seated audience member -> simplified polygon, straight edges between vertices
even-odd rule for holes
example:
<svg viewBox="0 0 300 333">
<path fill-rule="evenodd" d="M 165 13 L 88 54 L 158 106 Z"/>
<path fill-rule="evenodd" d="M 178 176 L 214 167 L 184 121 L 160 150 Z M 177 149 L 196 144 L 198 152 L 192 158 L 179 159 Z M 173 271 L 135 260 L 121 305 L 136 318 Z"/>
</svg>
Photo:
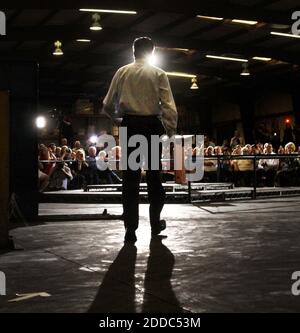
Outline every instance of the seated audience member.
<svg viewBox="0 0 300 333">
<path fill-rule="evenodd" d="M 96 162 L 100 179 L 104 179 L 107 184 L 113 184 L 115 183 L 120 184 L 122 181 L 115 172 L 114 172 L 110 169 L 109 164 L 107 158 L 107 154 L 105 150 L 101 150 L 103 151 L 100 151 L 96 159 Z"/>
<path fill-rule="evenodd" d="M 257 170 L 257 174 L 258 184 L 262 186 L 274 186 L 274 181 L 279 165 L 279 159 L 273 158 L 275 159 L 260 159 L 259 162 Z M 266 143 L 264 147 L 264 154 L 267 155 L 274 155 L 273 147 L 271 143 Z"/>
<path fill-rule="evenodd" d="M 299 183 L 299 172 L 300 166 L 299 159 L 297 158 L 291 157 L 287 157 L 280 160 L 279 169 L 279 170 L 277 174 L 276 179 L 280 187 L 281 186 L 291 186 L 298 185 Z M 285 145 L 285 154 L 287 155 L 291 155 L 295 154 L 296 147 L 294 143 L 290 142 Z"/>
<path fill-rule="evenodd" d="M 223 157 L 224 158 L 220 159 L 220 180 L 224 182 L 232 182 L 233 180 L 232 166 L 232 162 L 230 159 L 231 154 L 230 151 L 229 147 L 224 147 L 222 151 L 222 155 Z"/>
<path fill-rule="evenodd" d="M 75 140 L 74 149 L 75 150 L 77 150 L 75 151 L 82 149 L 82 146 L 80 141 L 78 139 L 76 142 Z"/>
<path fill-rule="evenodd" d="M 281 144 L 278 149 L 278 154 L 280 155 L 284 155 L 285 154 L 285 150 L 283 146 Z"/>
<path fill-rule="evenodd" d="M 115 170 L 120 170 L 120 165 L 122 154 L 121 150 L 121 146 L 116 146 L 111 149 L 111 152 L 112 158 L 115 162 L 115 165 L 114 166 Z"/>
<path fill-rule="evenodd" d="M 200 148 L 202 147 L 196 146 L 192 149 L 192 156 L 197 156 L 195 157 L 202 155 L 203 151 L 204 150 Z"/>
<path fill-rule="evenodd" d="M 236 185 L 245 186 L 251 186 L 253 178 L 253 172 L 254 168 L 252 159 L 238 159 L 240 160 L 236 160 L 235 183 Z M 242 150 L 242 155 L 250 155 L 249 149 L 247 147 L 243 147 Z"/>
<path fill-rule="evenodd" d="M 55 165 L 51 160 L 55 160 L 56 158 L 48 148 L 43 144 L 41 144 L 39 148 L 39 160 L 41 161 L 43 168 L 42 167 L 42 172 L 48 175 L 50 175 L 52 170 Z"/>
<path fill-rule="evenodd" d="M 241 145 L 237 145 L 232 151 L 232 155 L 242 155 L 242 146 Z"/>
<path fill-rule="evenodd" d="M 242 155 L 242 149 L 241 145 L 237 145 L 232 151 L 231 155 L 233 156 L 237 155 L 236 156 Z M 236 172 L 238 171 L 237 162 L 237 160 L 232 159 L 231 162 L 231 166 L 233 171 Z"/>
<path fill-rule="evenodd" d="M 49 178 L 49 182 L 48 189 L 51 191 L 67 190 L 68 186 L 68 181 L 71 181 L 73 178 L 70 168 L 68 167 L 66 163 L 62 162 L 57 162 Z"/>
<path fill-rule="evenodd" d="M 71 153 L 71 160 L 76 161 L 76 150 L 72 150 Z"/>
<path fill-rule="evenodd" d="M 65 161 L 70 161 L 72 159 L 71 154 L 72 154 L 72 150 L 67 146 L 62 146 L 61 151 L 61 159 Z M 69 163 L 68 164 L 69 166 Z"/>
<path fill-rule="evenodd" d="M 121 148 L 120 146 L 116 146 L 114 147 L 113 147 L 111 151 L 112 153 L 112 158 L 113 158 L 118 161 L 120 161 L 121 157 Z"/>
<path fill-rule="evenodd" d="M 55 156 L 57 145 L 56 147 L 55 143 L 51 143 L 48 145 L 48 149 L 50 153 L 51 156 L 51 153 L 54 157 Z"/>
<path fill-rule="evenodd" d="M 223 155 L 223 151 L 221 146 L 215 146 L 214 149 L 214 155 L 220 156 Z"/>
<path fill-rule="evenodd" d="M 56 147 L 55 155 L 57 159 L 61 159 L 61 154 L 62 148 L 60 147 Z"/>
<path fill-rule="evenodd" d="M 257 146 L 258 153 L 256 154 L 264 154 L 264 150 L 267 143 L 264 145 L 262 143 L 258 143 Z"/>
<path fill-rule="evenodd" d="M 88 155 L 86 158 L 86 160 L 88 164 L 87 180 L 87 184 L 90 185 L 98 185 L 99 183 L 99 177 L 98 170 L 97 166 L 96 161 L 97 150 L 95 146 L 90 146 L 88 150 Z"/>
<path fill-rule="evenodd" d="M 218 160 L 216 159 L 209 159 L 205 158 L 204 161 L 204 179 L 207 181 L 211 182 L 215 182 L 217 179 Z M 214 156 L 214 152 L 213 154 L 214 148 L 211 146 L 210 146 L 206 149 L 205 156 Z"/>
<path fill-rule="evenodd" d="M 87 183 L 88 168 L 88 164 L 85 159 L 85 153 L 83 149 L 78 149 L 76 152 L 76 158 L 73 163 L 72 161 L 71 168 L 73 178 L 70 183 L 69 188 L 72 189 L 82 189 Z"/>
</svg>

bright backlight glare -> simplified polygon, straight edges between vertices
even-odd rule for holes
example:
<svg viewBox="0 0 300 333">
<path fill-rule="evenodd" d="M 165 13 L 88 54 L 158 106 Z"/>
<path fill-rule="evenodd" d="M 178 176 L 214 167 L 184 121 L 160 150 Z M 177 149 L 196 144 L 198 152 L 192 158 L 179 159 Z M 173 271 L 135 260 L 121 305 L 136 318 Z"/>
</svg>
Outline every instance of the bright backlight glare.
<svg viewBox="0 0 300 333">
<path fill-rule="evenodd" d="M 36 124 L 37 128 L 42 129 L 43 127 L 44 129 L 46 125 L 46 121 L 45 117 L 41 116 L 40 116 L 36 118 Z"/>
<path fill-rule="evenodd" d="M 155 66 L 157 65 L 159 61 L 158 62 L 158 58 L 157 55 L 153 54 L 152 53 L 149 57 L 148 55 L 147 61 L 150 65 Z"/>
<path fill-rule="evenodd" d="M 98 137 L 96 135 L 92 135 L 94 136 L 91 136 L 89 140 L 92 144 L 96 144 L 98 140 Z"/>
</svg>

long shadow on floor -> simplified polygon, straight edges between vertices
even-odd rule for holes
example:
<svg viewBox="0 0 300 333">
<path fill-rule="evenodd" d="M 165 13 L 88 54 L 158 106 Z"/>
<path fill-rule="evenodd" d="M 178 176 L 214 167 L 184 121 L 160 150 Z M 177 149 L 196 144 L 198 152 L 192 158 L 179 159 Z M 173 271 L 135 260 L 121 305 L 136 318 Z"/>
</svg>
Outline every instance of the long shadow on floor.
<svg viewBox="0 0 300 333">
<path fill-rule="evenodd" d="M 125 244 L 120 251 L 117 257 L 108 270 L 99 289 L 94 301 L 88 311 L 92 313 L 132 313 L 136 312 L 135 305 L 135 268 L 137 248 L 132 244 Z"/>
<path fill-rule="evenodd" d="M 120 251 L 117 257 L 108 270 L 93 302 L 88 311 L 92 313 L 132 313 L 136 312 L 135 299 L 135 267 L 137 251 L 136 247 L 132 244 L 126 244 Z M 183 311 L 173 291 L 171 283 L 171 278 L 175 260 L 173 255 L 169 249 L 163 245 L 161 237 L 156 237 L 151 240 L 150 247 L 150 253 L 148 259 L 147 270 L 145 275 L 144 292 L 144 301 L 142 307 L 142 312 L 146 313 L 153 312 L 181 312 Z"/>
<path fill-rule="evenodd" d="M 150 243 L 150 253 L 148 259 L 147 270 L 145 276 L 145 280 L 144 285 L 145 289 L 144 294 L 144 299 L 142 313 L 163 313 L 170 312 L 174 313 L 179 312 L 184 312 L 180 305 L 173 290 L 171 283 L 172 272 L 174 267 L 175 261 L 174 255 L 172 253 L 166 246 L 162 244 L 162 239 L 165 237 L 158 236 L 153 238 Z"/>
</svg>

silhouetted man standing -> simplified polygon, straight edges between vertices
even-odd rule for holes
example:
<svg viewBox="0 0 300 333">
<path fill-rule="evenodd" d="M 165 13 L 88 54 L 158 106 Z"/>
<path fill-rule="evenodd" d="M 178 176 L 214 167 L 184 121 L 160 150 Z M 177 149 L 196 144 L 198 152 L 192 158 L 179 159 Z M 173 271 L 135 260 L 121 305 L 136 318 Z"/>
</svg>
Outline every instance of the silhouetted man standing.
<svg viewBox="0 0 300 333">
<path fill-rule="evenodd" d="M 103 102 L 104 106 L 104 111 L 112 116 L 118 111 L 123 115 L 121 126 L 127 128 L 127 132 L 128 140 L 131 136 L 139 134 L 147 138 L 148 146 L 148 168 L 146 175 L 150 205 L 149 213 L 152 235 L 158 235 L 166 226 L 164 221 L 160 219 L 160 214 L 164 205 L 165 197 L 165 193 L 161 181 L 159 170 L 151 170 L 151 135 L 157 135 L 162 136 L 165 132 L 170 137 L 175 134 L 177 126 L 177 112 L 167 75 L 163 70 L 149 64 L 148 60 L 154 51 L 154 45 L 151 39 L 146 37 L 136 38 L 133 44 L 133 50 L 135 61 L 119 69 L 114 76 L 107 94 Z M 139 217 L 138 203 L 139 197 L 139 186 L 141 173 L 141 169 L 135 170 L 128 169 L 123 171 L 123 187 L 122 198 L 124 214 L 124 223 L 126 231 L 125 237 L 125 241 L 132 242 L 136 241 L 135 231 L 138 227 Z M 128 141 L 127 142 L 128 157 L 136 148 L 128 147 Z"/>
</svg>

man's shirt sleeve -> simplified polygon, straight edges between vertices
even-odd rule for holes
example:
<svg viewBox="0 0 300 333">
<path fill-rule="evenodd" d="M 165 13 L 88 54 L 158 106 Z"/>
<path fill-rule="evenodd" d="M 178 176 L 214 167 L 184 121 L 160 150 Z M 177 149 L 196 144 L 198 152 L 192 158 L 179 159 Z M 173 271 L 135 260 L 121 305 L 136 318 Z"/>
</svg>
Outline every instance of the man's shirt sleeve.
<svg viewBox="0 0 300 333">
<path fill-rule="evenodd" d="M 113 119 L 115 115 L 115 111 L 116 107 L 118 90 L 119 73 L 119 69 L 115 74 L 111 82 L 110 87 L 106 96 L 103 101 L 103 108 L 104 112 L 110 116 Z"/>
<path fill-rule="evenodd" d="M 160 76 L 159 85 L 159 91 L 162 114 L 162 121 L 168 136 L 170 137 L 176 133 L 177 125 L 177 111 L 173 96 L 167 75 L 166 73 L 162 73 Z"/>
</svg>

